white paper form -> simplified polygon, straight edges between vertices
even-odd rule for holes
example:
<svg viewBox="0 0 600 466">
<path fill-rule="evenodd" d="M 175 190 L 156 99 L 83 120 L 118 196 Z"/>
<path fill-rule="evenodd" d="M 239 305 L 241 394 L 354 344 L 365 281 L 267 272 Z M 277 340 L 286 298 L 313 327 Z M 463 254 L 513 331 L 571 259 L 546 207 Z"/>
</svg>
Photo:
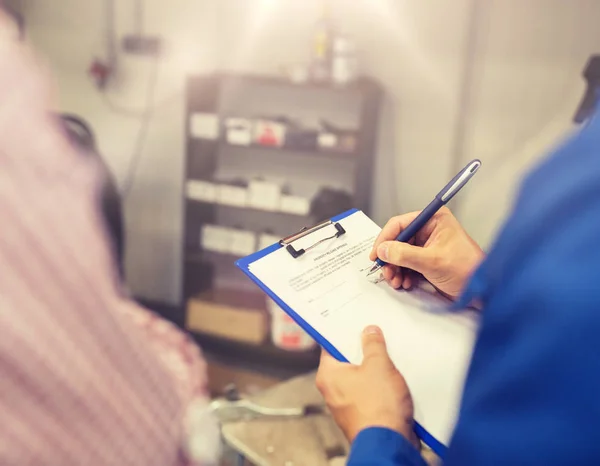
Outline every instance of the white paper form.
<svg viewBox="0 0 600 466">
<path fill-rule="evenodd" d="M 367 255 L 381 229 L 362 212 L 357 212 L 339 221 L 347 233 L 334 240 L 327 241 L 295 259 L 283 247 L 250 265 L 250 271 L 353 364 L 360 364 L 362 360 L 361 331 L 368 325 L 378 325 L 383 331 L 391 358 L 406 379 L 414 400 L 416 420 L 441 443 L 447 445 L 456 421 L 466 373 L 469 364 L 477 328 L 476 314 L 468 311 L 448 311 L 446 302 L 421 290 L 406 292 L 393 290 L 385 283 L 376 284 L 366 278 L 366 272 L 372 264 Z M 296 249 L 305 248 L 332 234 L 330 226 L 298 240 L 293 244 Z"/>
</svg>

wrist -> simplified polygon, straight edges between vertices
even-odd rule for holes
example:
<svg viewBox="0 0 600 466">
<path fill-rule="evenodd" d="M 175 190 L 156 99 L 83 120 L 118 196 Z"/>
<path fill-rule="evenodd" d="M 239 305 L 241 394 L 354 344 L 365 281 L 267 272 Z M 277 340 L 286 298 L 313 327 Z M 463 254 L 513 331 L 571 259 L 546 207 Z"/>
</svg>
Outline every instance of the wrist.
<svg viewBox="0 0 600 466">
<path fill-rule="evenodd" d="M 361 432 L 352 445 L 347 465 L 359 465 L 386 464 L 394 464 L 427 466 L 427 464 L 421 455 L 420 448 L 415 448 L 413 444 L 400 435 L 387 429 L 377 428 L 371 428 Z"/>
<path fill-rule="evenodd" d="M 451 294 L 451 298 L 455 300 L 462 295 L 466 288 L 469 284 L 473 275 L 485 258 L 485 253 L 477 246 L 477 252 L 473 254 L 471 258 L 468 260 L 457 261 L 450 274 L 456 277 L 458 283 L 457 292 Z"/>
<path fill-rule="evenodd" d="M 420 449 L 420 442 L 414 431 L 414 427 L 412 419 L 410 420 L 404 420 L 401 418 L 388 418 L 390 419 L 382 418 L 370 422 L 363 422 L 347 437 L 352 440 L 361 432 L 367 429 L 374 428 L 384 428 L 399 434 L 412 444 L 415 448 Z"/>
</svg>

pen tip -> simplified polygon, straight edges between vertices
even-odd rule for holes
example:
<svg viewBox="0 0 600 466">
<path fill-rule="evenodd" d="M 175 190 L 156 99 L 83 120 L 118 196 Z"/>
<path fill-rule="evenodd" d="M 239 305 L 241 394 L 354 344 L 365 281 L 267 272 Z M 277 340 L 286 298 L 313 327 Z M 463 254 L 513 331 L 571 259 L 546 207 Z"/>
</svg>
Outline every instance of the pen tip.
<svg viewBox="0 0 600 466">
<path fill-rule="evenodd" d="M 375 263 L 368 272 L 367 275 L 368 276 L 374 273 L 380 269 L 382 267 L 379 264 Z"/>
</svg>

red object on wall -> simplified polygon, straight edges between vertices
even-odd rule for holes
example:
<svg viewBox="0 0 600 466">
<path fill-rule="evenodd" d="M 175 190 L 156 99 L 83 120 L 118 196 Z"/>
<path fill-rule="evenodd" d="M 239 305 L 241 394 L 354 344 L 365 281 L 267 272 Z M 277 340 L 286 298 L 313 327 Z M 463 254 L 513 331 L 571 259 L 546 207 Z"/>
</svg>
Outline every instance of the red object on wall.
<svg viewBox="0 0 600 466">
<path fill-rule="evenodd" d="M 112 68 L 107 64 L 99 59 L 95 59 L 90 66 L 88 73 L 96 83 L 97 86 L 101 89 L 105 88 L 107 83 L 109 79 L 112 74 Z"/>
</svg>

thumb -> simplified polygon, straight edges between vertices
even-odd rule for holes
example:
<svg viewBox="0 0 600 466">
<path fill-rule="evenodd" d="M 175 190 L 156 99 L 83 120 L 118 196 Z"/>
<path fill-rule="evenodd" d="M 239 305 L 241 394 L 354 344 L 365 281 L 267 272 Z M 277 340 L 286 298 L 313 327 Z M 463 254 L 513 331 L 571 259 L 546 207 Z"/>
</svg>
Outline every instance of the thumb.
<svg viewBox="0 0 600 466">
<path fill-rule="evenodd" d="M 370 360 L 377 360 L 389 362 L 389 358 L 384 337 L 380 328 L 376 326 L 368 326 L 363 330 L 362 337 L 363 359 L 363 365 Z"/>
<path fill-rule="evenodd" d="M 388 241 L 379 245 L 377 252 L 378 257 L 387 263 L 401 267 L 405 267 L 425 275 L 428 270 L 432 267 L 432 255 L 429 249 L 396 241 Z"/>
</svg>

